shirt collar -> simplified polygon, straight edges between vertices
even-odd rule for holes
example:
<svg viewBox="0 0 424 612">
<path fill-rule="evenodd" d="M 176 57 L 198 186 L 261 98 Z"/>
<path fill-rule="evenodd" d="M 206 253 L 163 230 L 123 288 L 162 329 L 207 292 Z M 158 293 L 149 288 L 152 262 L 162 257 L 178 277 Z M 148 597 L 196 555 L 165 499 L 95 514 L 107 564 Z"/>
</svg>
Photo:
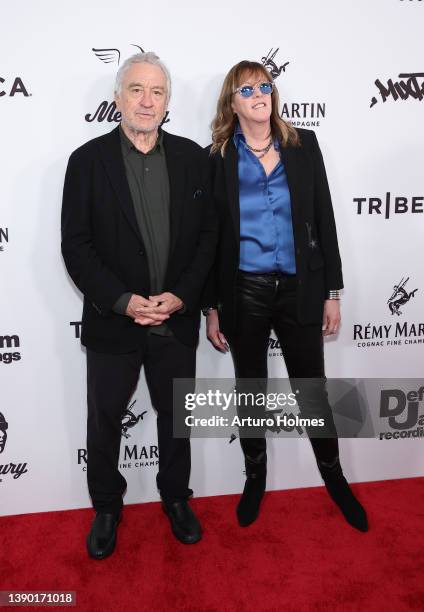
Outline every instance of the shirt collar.
<svg viewBox="0 0 424 612">
<path fill-rule="evenodd" d="M 144 154 L 138 150 L 127 136 L 122 128 L 121 123 L 119 127 L 119 132 L 122 145 L 127 153 L 134 151 Z M 157 151 L 162 154 L 164 152 L 163 145 L 163 132 L 161 128 L 159 128 L 158 133 L 158 137 L 154 146 L 149 152 L 143 155 L 149 155 L 154 153 Z"/>
<path fill-rule="evenodd" d="M 245 142 L 245 138 L 243 133 L 239 122 L 237 122 L 234 132 L 233 139 L 233 141 L 236 146 L 237 147 L 241 140 Z"/>
</svg>

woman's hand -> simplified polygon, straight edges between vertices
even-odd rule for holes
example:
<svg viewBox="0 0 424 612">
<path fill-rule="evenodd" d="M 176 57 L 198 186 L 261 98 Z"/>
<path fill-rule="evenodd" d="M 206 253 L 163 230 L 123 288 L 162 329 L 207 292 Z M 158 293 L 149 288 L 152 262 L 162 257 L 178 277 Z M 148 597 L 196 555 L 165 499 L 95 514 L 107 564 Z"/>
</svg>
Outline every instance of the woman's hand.
<svg viewBox="0 0 424 612">
<path fill-rule="evenodd" d="M 219 322 L 218 313 L 217 309 L 213 309 L 207 314 L 206 321 L 206 331 L 207 337 L 211 342 L 216 349 L 224 353 L 228 352 L 229 348 L 228 344 L 223 333 L 219 330 Z"/>
<path fill-rule="evenodd" d="M 340 312 L 340 301 L 335 299 L 328 299 L 324 301 L 323 322 L 322 328 L 323 336 L 327 336 L 336 333 L 339 327 L 341 319 Z"/>
</svg>

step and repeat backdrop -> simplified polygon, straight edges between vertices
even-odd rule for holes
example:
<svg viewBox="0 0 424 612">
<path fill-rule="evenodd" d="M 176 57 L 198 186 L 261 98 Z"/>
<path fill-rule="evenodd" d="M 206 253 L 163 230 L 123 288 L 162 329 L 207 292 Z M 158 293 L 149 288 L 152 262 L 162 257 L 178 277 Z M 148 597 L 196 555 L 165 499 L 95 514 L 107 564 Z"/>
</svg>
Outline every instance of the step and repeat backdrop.
<svg viewBox="0 0 424 612">
<path fill-rule="evenodd" d="M 199 3 L 192 0 L 148 2 L 98 0 L 63 3 L 41 0 L 4 4 L 0 42 L 1 199 L 0 220 L 0 513 L 13 514 L 90 506 L 86 485 L 85 423 L 86 419 L 85 354 L 80 344 L 81 296 L 68 277 L 60 254 L 60 215 L 63 180 L 69 154 L 84 142 L 113 129 L 120 120 L 112 98 L 115 73 L 126 57 L 140 50 L 154 50 L 168 66 L 173 78 L 173 91 L 165 129 L 207 145 L 210 141 L 210 124 L 224 75 L 233 64 L 243 59 L 262 61 L 273 75 L 281 97 L 281 115 L 296 126 L 315 130 L 324 155 L 333 198 L 345 278 L 341 328 L 337 337 L 325 342 L 327 377 L 392 379 L 398 402 L 397 418 L 388 424 L 402 435 L 340 440 L 345 475 L 353 482 L 424 475 L 422 398 L 417 383 L 401 381 L 423 376 L 424 336 L 423 208 L 424 60 L 421 44 L 424 0 L 320 0 L 278 0 L 260 4 L 250 1 Z M 143 376 L 123 418 L 120 467 L 129 484 L 125 503 L 158 500 L 155 479 L 158 462 L 156 420 Z M 192 486 L 198 496 L 240 492 L 244 479 L 239 441 L 231 438 L 192 440 Z M 270 440 L 270 490 L 321 484 L 309 442 L 304 437 Z M 232 377 L 231 356 L 218 354 L 207 341 L 202 326 L 197 369 L 199 377 Z M 286 375 L 278 343 L 273 333 L 269 340 L 269 372 L 274 378 Z"/>
</svg>

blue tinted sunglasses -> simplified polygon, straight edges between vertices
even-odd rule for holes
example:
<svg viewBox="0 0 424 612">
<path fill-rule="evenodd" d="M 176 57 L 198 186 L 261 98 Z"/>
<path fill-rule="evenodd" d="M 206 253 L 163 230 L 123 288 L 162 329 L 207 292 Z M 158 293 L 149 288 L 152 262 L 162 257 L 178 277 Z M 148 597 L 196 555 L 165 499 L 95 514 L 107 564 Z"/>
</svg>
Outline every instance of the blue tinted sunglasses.
<svg viewBox="0 0 424 612">
<path fill-rule="evenodd" d="M 258 85 L 259 86 L 245 85 L 240 87 L 236 89 L 233 93 L 239 93 L 242 97 L 247 98 L 253 96 L 254 90 L 258 87 L 262 94 L 271 94 L 273 90 L 273 82 L 266 81 Z"/>
</svg>

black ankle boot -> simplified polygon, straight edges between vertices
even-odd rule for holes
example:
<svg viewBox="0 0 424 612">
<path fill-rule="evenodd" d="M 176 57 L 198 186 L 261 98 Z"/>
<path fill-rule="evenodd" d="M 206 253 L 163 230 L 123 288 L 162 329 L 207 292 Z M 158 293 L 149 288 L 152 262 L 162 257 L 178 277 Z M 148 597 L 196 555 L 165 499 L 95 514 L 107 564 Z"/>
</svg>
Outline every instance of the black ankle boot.
<svg viewBox="0 0 424 612">
<path fill-rule="evenodd" d="M 265 492 L 266 484 L 266 455 L 264 452 L 258 459 L 254 461 L 247 457 L 245 462 L 246 466 L 246 480 L 242 494 L 236 510 L 239 525 L 244 527 L 249 525 L 255 521 L 259 514 L 260 504 Z"/>
<path fill-rule="evenodd" d="M 366 511 L 356 498 L 344 476 L 342 470 L 339 459 L 331 465 L 319 464 L 320 471 L 324 481 L 327 490 L 330 496 L 342 512 L 347 522 L 353 527 L 363 532 L 368 532 L 368 523 Z"/>
</svg>

